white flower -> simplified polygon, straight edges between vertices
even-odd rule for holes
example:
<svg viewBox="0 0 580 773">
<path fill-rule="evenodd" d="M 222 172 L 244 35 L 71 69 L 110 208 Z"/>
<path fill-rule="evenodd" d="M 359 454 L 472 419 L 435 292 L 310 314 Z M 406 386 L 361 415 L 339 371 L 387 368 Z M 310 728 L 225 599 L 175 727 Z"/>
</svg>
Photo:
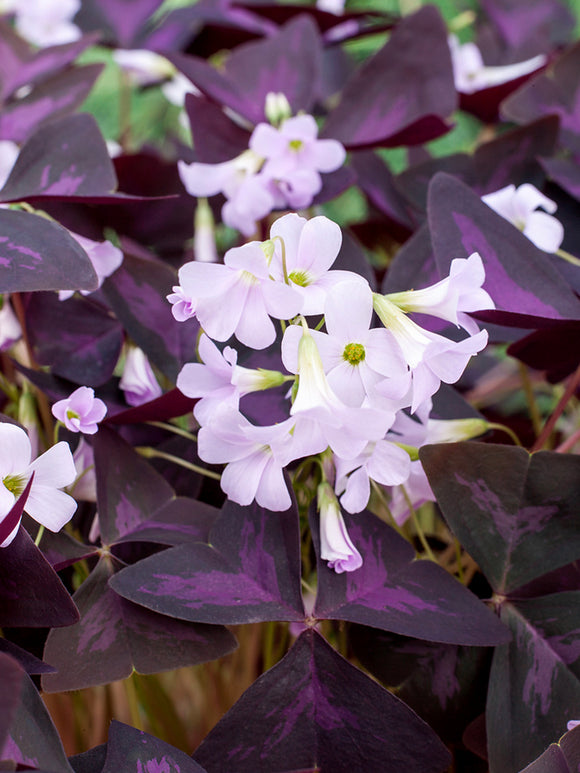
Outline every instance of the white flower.
<svg viewBox="0 0 580 773">
<path fill-rule="evenodd" d="M 97 289 L 101 286 L 105 278 L 109 277 L 119 268 L 123 261 L 124 256 L 122 250 L 114 246 L 111 242 L 107 240 L 99 242 L 69 231 L 69 233 L 79 244 L 87 254 L 92 264 L 98 279 L 98 284 Z M 63 301 L 73 296 L 75 291 L 59 291 L 59 300 Z M 95 292 L 95 290 L 86 291 L 80 290 L 81 294 L 85 296 Z"/>
<path fill-rule="evenodd" d="M 346 571 L 355 571 L 362 565 L 363 559 L 349 537 L 336 496 L 327 482 L 322 482 L 318 487 L 317 494 L 320 517 L 320 553 L 322 559 L 328 561 L 328 566 L 337 573 L 342 573 Z"/>
<path fill-rule="evenodd" d="M 531 241 L 540 249 L 550 253 L 556 252 L 561 246 L 564 236 L 564 230 L 562 224 L 552 215 L 557 209 L 556 203 L 545 196 L 532 185 L 526 183 L 516 189 L 514 185 L 509 185 L 497 191 L 482 196 L 482 200 L 492 209 L 515 226 Z M 538 207 L 542 207 L 546 212 L 536 211 Z"/>
<path fill-rule="evenodd" d="M 0 352 L 7 349 L 20 339 L 22 332 L 20 325 L 12 309 L 8 295 L 0 296 Z"/>
<path fill-rule="evenodd" d="M 81 8 L 81 0 L 13 0 L 10 10 L 16 14 L 15 23 L 18 33 L 27 40 L 40 47 L 55 46 L 75 41 L 81 37 L 81 30 L 71 21 Z"/>
<path fill-rule="evenodd" d="M 24 490 L 33 472 L 34 476 L 28 498 L 24 509 L 32 518 L 53 532 L 57 532 L 72 518 L 77 506 L 75 500 L 60 489 L 72 483 L 77 475 L 71 451 L 67 443 L 59 442 L 31 463 L 31 445 L 25 431 L 16 425 L 0 422 L 0 520 L 4 519 Z M 11 543 L 18 530 L 18 525 L 0 546 L 5 547 Z"/>
<path fill-rule="evenodd" d="M 479 49 L 472 41 L 461 45 L 456 36 L 452 35 L 448 39 L 451 55 L 456 90 L 465 94 L 470 94 L 488 88 L 506 83 L 531 73 L 540 68 L 546 63 L 547 57 L 541 54 L 525 61 L 505 66 L 485 66 Z"/>
<path fill-rule="evenodd" d="M 19 149 L 17 144 L 9 140 L 0 140 L 0 189 L 3 188 L 10 174 L 19 154 Z"/>
<path fill-rule="evenodd" d="M 128 404 L 135 407 L 157 398 L 162 395 L 162 390 L 156 379 L 150 364 L 144 352 L 136 347 L 130 347 L 127 353 L 123 375 L 119 384 L 120 388 L 125 391 L 125 398 Z"/>
<path fill-rule="evenodd" d="M 55 403 L 52 408 L 53 415 L 66 426 L 69 431 L 87 434 L 95 434 L 98 430 L 98 423 L 103 420 L 107 412 L 107 407 L 101 399 L 95 398 L 93 389 L 86 386 L 81 386 L 68 397 Z"/>
</svg>

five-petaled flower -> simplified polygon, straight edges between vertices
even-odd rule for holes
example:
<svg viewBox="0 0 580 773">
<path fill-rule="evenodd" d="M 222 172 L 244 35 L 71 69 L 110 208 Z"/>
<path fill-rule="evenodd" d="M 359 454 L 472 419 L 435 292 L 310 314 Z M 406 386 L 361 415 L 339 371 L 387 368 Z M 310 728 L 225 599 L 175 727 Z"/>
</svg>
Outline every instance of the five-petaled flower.
<svg viewBox="0 0 580 773">
<path fill-rule="evenodd" d="M 95 397 L 93 388 L 81 386 L 68 397 L 55 403 L 52 408 L 53 415 L 71 431 L 86 434 L 95 434 L 98 429 L 98 423 L 103 420 L 107 412 L 107 407 L 101 399 Z"/>
</svg>

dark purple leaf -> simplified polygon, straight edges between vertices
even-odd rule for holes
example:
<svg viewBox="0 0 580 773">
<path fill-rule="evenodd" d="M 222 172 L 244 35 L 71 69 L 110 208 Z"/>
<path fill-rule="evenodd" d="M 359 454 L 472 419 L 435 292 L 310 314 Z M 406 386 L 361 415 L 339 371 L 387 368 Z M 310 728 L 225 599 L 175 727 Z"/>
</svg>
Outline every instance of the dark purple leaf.
<svg viewBox="0 0 580 773">
<path fill-rule="evenodd" d="M 55 293 L 42 293 L 34 296 L 27 309 L 27 320 L 30 339 L 39 363 L 50 366 L 52 372 L 77 384 L 97 387 L 108 381 L 112 375 L 120 354 L 124 336 L 122 326 L 105 308 L 88 299 L 76 297 L 61 302 Z"/>
<path fill-rule="evenodd" d="M 93 444 L 97 482 L 97 502 L 102 543 L 109 545 L 130 534 L 143 524 L 155 520 L 156 513 L 176 498 L 173 490 L 163 477 L 157 473 L 145 459 L 138 454 L 120 437 L 113 430 L 102 426 L 94 439 Z"/>
<path fill-rule="evenodd" d="M 40 627 L 69 626 L 78 620 L 78 611 L 70 596 L 57 575 L 30 538 L 24 529 L 20 528 L 19 532 L 11 544 L 2 550 L 0 566 L 0 596 L 2 600 L 0 607 L 0 627 Z"/>
<path fill-rule="evenodd" d="M 113 720 L 109 730 L 106 761 L 101 773 L 142 773 L 146 771 L 150 773 L 205 773 L 204 769 L 182 751 L 148 734 L 117 721 Z"/>
<path fill-rule="evenodd" d="M 558 745 L 552 743 L 541 756 L 520 772 L 523 773 L 575 773 L 575 769 L 569 766 L 563 753 Z"/>
<path fill-rule="evenodd" d="M 253 124 L 266 120 L 264 112 L 266 95 L 270 92 L 283 92 L 287 98 L 294 114 L 301 110 L 310 112 L 317 97 L 320 83 L 320 61 L 321 45 L 316 26 L 309 16 L 303 15 L 293 20 L 267 39 L 251 42 L 236 48 L 226 60 L 223 74 L 202 59 L 178 54 L 167 54 L 173 63 L 209 98 L 234 110 Z"/>
<path fill-rule="evenodd" d="M 111 193 L 118 185 L 113 165 L 109 157 L 105 142 L 93 116 L 83 113 L 62 118 L 42 125 L 28 140 L 23 147 L 4 187 L 0 193 L 0 202 L 19 201 L 31 198 L 48 197 L 65 198 L 71 196 L 83 197 Z"/>
<path fill-rule="evenodd" d="M 440 566 L 430 561 L 416 561 L 413 547 L 376 516 L 366 512 L 353 516 L 344 516 L 350 537 L 363 558 L 363 566 L 355 571 L 338 574 L 322 560 L 318 560 L 318 593 L 313 615 L 319 619 L 346 620 L 417 638 L 445 643 L 488 646 L 507 641 L 509 635 L 505 628 L 485 605 Z M 312 523 L 314 543 L 319 546 L 317 524 Z"/>
<path fill-rule="evenodd" d="M 569 194 L 580 202 L 580 157 L 563 157 L 561 158 L 545 158 L 539 159 L 541 164 L 549 178 L 555 182 Z"/>
<path fill-rule="evenodd" d="M 28 498 L 34 477 L 34 472 L 30 478 L 25 488 L 20 496 L 15 502 L 13 506 L 9 512 L 0 523 L 0 544 L 4 542 L 18 525 L 20 523 L 25 505 Z"/>
<path fill-rule="evenodd" d="M 220 105 L 201 95 L 187 94 L 185 102 L 186 109 L 189 119 L 197 160 L 201 162 L 213 164 L 228 161 L 239 155 L 248 148 L 250 135 L 248 131 L 232 121 L 224 112 Z"/>
<path fill-rule="evenodd" d="M 27 96 L 4 106 L 0 115 L 0 138 L 22 143 L 26 141 L 42 122 L 61 117 L 75 110 L 86 98 L 103 68 L 103 64 L 93 64 L 67 70 L 42 83 Z"/>
<path fill-rule="evenodd" d="M 502 105 L 502 115 L 509 120 L 524 124 L 546 115 L 557 115 L 560 119 L 560 142 L 574 153 L 580 154 L 580 43 L 577 43 L 565 53 L 547 70 L 530 81 L 505 101 Z"/>
<path fill-rule="evenodd" d="M 127 408 L 111 415 L 105 420 L 107 424 L 113 425 L 126 424 L 134 424 L 149 421 L 164 421 L 190 413 L 198 399 L 188 398 L 175 388 L 157 398 L 139 406 Z"/>
<path fill-rule="evenodd" d="M 579 625 L 578 614 L 570 620 L 570 610 L 578 609 L 580 594 L 566 594 L 513 604 L 508 602 L 502 605 L 501 618 L 513 631 L 512 643 L 497 648 L 494 654 L 487 699 L 486 720 L 490 773 L 503 773 L 507 771 L 518 771 L 537 757 L 550 743 L 564 732 L 568 720 L 575 718 L 574 710 L 580 703 L 580 683 L 568 665 L 578 654 L 578 630 L 571 632 L 569 638 L 563 632 L 569 626 Z M 573 607 L 567 606 L 564 618 L 559 621 L 560 636 L 550 637 L 541 628 L 535 616 L 561 612 L 563 597 L 568 605 L 572 600 L 573 595 Z"/>
<path fill-rule="evenodd" d="M 446 769 L 450 761 L 449 753 L 426 724 L 404 704 L 338 655 L 314 630 L 303 633 L 283 660 L 256 681 L 210 733 L 193 756 L 211 773 L 281 773 L 285 771 L 311 769 L 344 773 L 374 769 L 386 773 L 433 773 Z"/>
<path fill-rule="evenodd" d="M 101 773 L 105 762 L 107 750 L 107 744 L 101 744 L 98 746 L 94 747 L 86 752 L 69 757 L 69 762 L 76 773 Z"/>
<path fill-rule="evenodd" d="M 366 279 L 373 290 L 376 290 L 376 281 L 374 271 L 361 246 L 355 238 L 347 231 L 343 231 L 343 237 L 341 247 L 339 253 L 333 266 L 333 269 L 350 271 L 358 274 Z"/>
<path fill-rule="evenodd" d="M 499 120 L 499 112 L 501 103 L 525 83 L 544 69 L 545 65 L 540 65 L 531 73 L 523 75 L 501 84 L 485 88 L 469 93 L 460 93 L 460 109 L 476 116 L 482 122 L 492 124 Z"/>
<path fill-rule="evenodd" d="M 457 102 L 447 41 L 447 30 L 437 9 L 433 6 L 427 6 L 411 16 L 405 18 L 395 29 L 386 45 L 357 72 L 344 89 L 340 103 L 330 115 L 324 129 L 323 136 L 338 139 L 348 148 L 381 145 L 421 144 L 450 130 L 444 121 L 455 109 Z"/>
<path fill-rule="evenodd" d="M 52 667 L 22 648 L 5 638 L 0 638 L 0 653 L 3 659 L 8 655 L 29 675 L 36 675 L 55 671 Z M 4 709 L 0 707 L 0 717 L 4 716 Z M 2 734 L 0 729 L 0 748 L 2 743 L 1 736 Z M 4 677 L 2 675 L 0 682 L 2 682 Z"/>
<path fill-rule="evenodd" d="M 163 0 L 83 0 L 83 11 L 90 15 L 97 29 L 103 24 L 112 30 L 116 41 L 121 48 L 134 48 L 135 39 L 143 26 L 161 5 Z"/>
<path fill-rule="evenodd" d="M 376 23 L 382 21 L 381 31 L 386 27 L 391 26 L 398 19 L 394 15 L 376 10 L 364 11 L 350 11 L 346 8 L 342 14 L 336 14 L 314 6 L 306 6 L 302 4 L 276 4 L 259 0 L 255 2 L 248 0 L 244 2 L 236 2 L 235 5 L 247 8 L 254 13 L 269 19 L 279 25 L 283 24 L 298 15 L 304 14 L 306 7 L 310 15 L 315 21 L 321 32 L 329 32 L 335 27 L 350 22 L 354 30 L 353 36 L 355 36 L 365 28 L 364 22 L 372 20 Z M 372 26 L 374 32 L 377 26 Z"/>
<path fill-rule="evenodd" d="M 420 458 L 445 519 L 461 543 L 479 565 L 496 593 L 507 593 L 554 569 L 580 558 L 580 526 L 577 516 L 577 503 L 580 496 L 580 457 L 542 451 L 531 455 L 521 448 L 498 445 L 463 442 L 425 446 L 420 451 Z"/>
<path fill-rule="evenodd" d="M 171 306 L 166 298 L 177 281 L 174 271 L 168 266 L 160 262 L 138 258 L 127 254 L 122 265 L 103 285 L 103 291 L 115 314 L 135 343 L 143 349 L 151 361 L 174 383 L 184 363 L 195 360 L 195 345 L 198 326 L 196 320 L 190 324 L 177 322 L 172 315 Z"/>
<path fill-rule="evenodd" d="M 323 203 L 330 201 L 340 195 L 350 187 L 356 184 L 356 176 L 353 170 L 349 166 L 344 166 L 330 173 L 322 175 L 322 187 L 318 194 L 312 199 L 312 206 L 316 206 Z"/>
<path fill-rule="evenodd" d="M 150 521 L 145 521 L 141 523 L 129 534 L 117 540 L 117 544 L 123 542 L 145 541 L 174 546 L 182 543 L 201 542 L 207 542 L 212 528 L 219 514 L 218 509 L 202 502 L 185 497 L 177 497 L 155 512 Z"/>
<path fill-rule="evenodd" d="M 575 20 L 570 8 L 557 0 L 482 0 L 482 6 L 486 15 L 494 25 L 502 42 L 509 53 L 510 59 L 508 63 L 521 61 L 550 49 L 556 43 L 566 43 L 570 41 Z"/>
<path fill-rule="evenodd" d="M 461 182 L 445 174 L 438 173 L 429 187 L 428 216 L 433 248 L 440 275 L 447 276 L 452 259 L 467 256 L 476 251 L 480 253 L 486 272 L 485 288 L 494 300 L 497 311 L 486 312 L 486 319 L 504 324 L 505 312 L 549 319 L 580 319 L 580 302 L 563 278 L 552 265 L 544 252 L 540 250 L 514 226 L 481 201 L 480 197 Z"/>
<path fill-rule="evenodd" d="M 361 151 L 353 153 L 351 164 L 357 175 L 357 183 L 369 200 L 397 229 L 396 233 L 404 240 L 409 236 L 414 229 L 414 224 L 410 216 L 408 207 L 393 183 L 393 176 L 384 161 L 375 153 L 371 151 Z"/>
<path fill-rule="evenodd" d="M 0 693 L 0 750 L 2 749 L 7 737 L 17 708 L 20 701 L 20 694 L 22 683 L 24 676 L 24 672 L 20 664 L 12 657 L 5 653 L 5 649 L 3 646 L 0 652 L 0 682 L 2 685 L 2 690 Z M 4 756 L 0 753 L 0 757 Z"/>
<path fill-rule="evenodd" d="M 424 223 L 410 238 L 397 253 L 386 274 L 380 292 L 387 293 L 404 291 L 410 288 L 421 289 L 439 281 L 441 277 L 435 261 L 428 225 Z"/>
<path fill-rule="evenodd" d="M 227 501 L 210 535 L 209 544 L 186 544 L 158 553 L 123 570 L 112 580 L 111 585 L 122 596 L 156 611 L 181 619 L 210 623 L 237 624 L 273 620 L 302 621 L 305 615 L 300 592 L 300 569 L 298 515 L 295 504 L 285 512 L 272 512 L 255 505 L 243 507 Z"/>
<path fill-rule="evenodd" d="M 25 769 L 31 768 L 53 773 L 74 773 L 68 761 L 56 729 L 46 708 L 34 684 L 29 677 L 24 676 L 19 704 L 11 725 L 8 738 L 3 748 L 0 748 L 0 759 L 12 759 Z"/>
<path fill-rule="evenodd" d="M 97 283 L 97 277 L 89 258 L 79 244 L 61 226 L 42 217 L 25 212 L 0 209 L 0 292 L 23 292 L 41 290 L 95 290 Z"/>
<path fill-rule="evenodd" d="M 21 86 L 31 86 L 49 78 L 56 72 L 72 64 L 79 54 L 95 41 L 95 36 L 88 36 L 67 44 L 49 47 L 39 50 L 35 50 L 4 21 L 0 20 L 0 60 L 2 64 L 2 78 L 0 84 L 0 98 L 3 102 Z"/>
<path fill-rule="evenodd" d="M 575 371 L 580 361 L 580 321 L 571 321 L 550 329 L 537 330 L 525 337 L 511 344 L 507 350 L 508 354 L 516 358 L 537 370 L 546 370 L 546 379 L 552 383 L 559 382 Z"/>
<path fill-rule="evenodd" d="M 544 180 L 544 175 L 538 161 L 538 156 L 553 154 L 559 130 L 559 120 L 554 116 L 548 116 L 528 125 L 510 130 L 479 146 L 472 155 L 460 154 L 431 159 L 409 168 L 395 178 L 395 185 L 418 210 L 426 212 L 428 187 L 436 172 L 447 172 L 473 188 L 480 195 L 496 191 L 510 184 L 519 185 L 526 182 L 541 188 Z"/>
<path fill-rule="evenodd" d="M 66 636 L 61 636 L 56 628 L 49 633 L 43 658 L 58 669 L 57 673 L 43 675 L 43 689 L 49 692 L 77 689 L 107 683 L 128 677 L 134 669 L 141 673 L 156 673 L 219 658 L 236 648 L 235 638 L 225 628 L 188 623 L 156 614 L 121 598 L 106 585 L 113 574 L 112 559 L 104 556 L 74 596 L 82 617 L 77 624 L 66 629 Z"/>
</svg>

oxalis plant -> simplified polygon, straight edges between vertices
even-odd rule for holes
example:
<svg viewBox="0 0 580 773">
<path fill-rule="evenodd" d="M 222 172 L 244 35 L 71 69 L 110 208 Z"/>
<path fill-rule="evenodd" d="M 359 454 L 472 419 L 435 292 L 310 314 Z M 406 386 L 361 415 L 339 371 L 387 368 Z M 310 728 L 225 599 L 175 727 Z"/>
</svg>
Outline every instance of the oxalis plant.
<svg viewBox="0 0 580 773">
<path fill-rule="evenodd" d="M 580 228 L 580 51 L 577 8 L 560 0 L 487 0 L 481 3 L 318 0 L 318 4 L 152 0 L 0 1 L 0 769 L 57 773 L 340 773 L 565 773 L 580 770 Z"/>
</svg>

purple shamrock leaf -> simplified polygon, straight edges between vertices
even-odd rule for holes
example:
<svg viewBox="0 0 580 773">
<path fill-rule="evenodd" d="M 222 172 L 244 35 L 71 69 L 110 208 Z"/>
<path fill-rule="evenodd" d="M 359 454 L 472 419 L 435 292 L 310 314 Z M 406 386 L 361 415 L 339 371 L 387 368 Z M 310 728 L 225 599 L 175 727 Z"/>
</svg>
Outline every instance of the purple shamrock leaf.
<svg viewBox="0 0 580 773">
<path fill-rule="evenodd" d="M 446 769 L 450 761 L 449 753 L 430 728 L 402 702 L 350 664 L 334 651 L 318 633 L 310 630 L 303 633 L 283 660 L 256 681 L 209 734 L 193 756 L 211 773 L 282 773 L 288 771 L 318 770 L 344 773 L 371 768 L 388 773 L 435 773 Z"/>
<path fill-rule="evenodd" d="M 580 558 L 580 529 L 576 509 L 580 491 L 580 457 L 543 451 L 530 455 L 522 448 L 497 445 L 463 442 L 425 446 L 420 451 L 420 458 L 445 519 L 462 544 L 479 565 L 496 593 L 508 593 L 539 576 Z"/>
<path fill-rule="evenodd" d="M 117 721 L 112 721 L 109 731 L 106 760 L 101 773 L 118 773 L 122 770 L 126 773 L 141 773 L 145 771 L 149 773 L 205 773 L 204 769 L 183 752 L 168 744 L 148 734 Z"/>
<path fill-rule="evenodd" d="M 103 291 L 115 314 L 133 340 L 162 372 L 174 382 L 184 363 L 196 360 L 195 345 L 198 323 L 184 324 L 178 323 L 172 315 L 171 306 L 165 298 L 177 280 L 174 271 L 167 265 L 155 260 L 146 260 L 126 254 L 123 264 L 103 285 Z"/>
<path fill-rule="evenodd" d="M 41 123 L 50 119 L 57 119 L 75 110 L 86 98 L 103 68 L 101 63 L 68 69 L 41 83 L 27 95 L 4 106 L 0 114 L 0 139 L 11 140 L 19 144 L 25 142 L 36 130 Z"/>
<path fill-rule="evenodd" d="M 62 303 L 54 293 L 41 293 L 36 295 L 27 310 L 27 329 L 38 363 L 50 366 L 52 373 L 80 385 L 99 386 L 106 383 L 112 375 L 120 354 L 123 341 L 123 329 L 118 321 L 103 307 L 82 297 L 74 297 Z"/>
<path fill-rule="evenodd" d="M 575 707 L 580 706 L 580 615 L 580 592 L 567 592 L 532 600 L 502 603 L 501 618 L 513 631 L 512 643 L 495 648 L 487 696 L 486 720 L 490 773 L 519 770 L 540 754 L 552 740 L 558 738 L 565 729 L 568 720 L 576 718 Z"/>
<path fill-rule="evenodd" d="M 20 664 L 12 657 L 11 657 L 3 651 L 0 654 L 0 681 L 3 687 L 0 697 L 0 750 L 3 748 L 19 703 L 22 683 L 24 676 L 24 672 Z"/>
<path fill-rule="evenodd" d="M 441 276 L 447 275 L 452 259 L 466 256 L 479 251 L 486 271 L 485 288 L 496 304 L 496 310 L 485 312 L 485 319 L 503 324 L 515 318 L 517 326 L 533 327 L 537 320 L 580 319 L 580 302 L 568 284 L 550 262 L 545 253 L 540 250 L 515 227 L 482 202 L 479 196 L 462 183 L 448 175 L 439 172 L 429 186 L 428 217 L 435 258 Z"/>
<path fill-rule="evenodd" d="M 156 673 L 219 658 L 233 650 L 237 644 L 234 637 L 223 627 L 194 624 L 162 616 L 120 598 L 107 584 L 114 571 L 112 557 L 103 557 L 89 577 L 73 596 L 81 613 L 81 621 L 67 629 L 63 637 L 57 628 L 50 631 L 45 647 L 44 659 L 58 669 L 57 673 L 43 675 L 43 689 L 49 692 L 77 689 L 107 683 L 128 677 L 134 669 L 141 673 Z"/>
<path fill-rule="evenodd" d="M 24 675 L 21 684 L 20 702 L 13 716 L 8 736 L 2 748 L 0 744 L 0 760 L 12 760 L 24 769 L 39 769 L 48 773 L 74 773 L 66 756 L 57 731 L 35 685 L 29 677 Z"/>
<path fill-rule="evenodd" d="M 574 728 L 563 736 L 560 740 L 558 744 L 551 744 L 542 755 L 519 773 L 576 773 L 580 767 L 580 728 Z"/>
<path fill-rule="evenodd" d="M 53 667 L 44 662 L 26 650 L 13 643 L 8 639 L 4 638 L 0 640 L 0 653 L 3 659 L 8 654 L 28 675 L 37 675 L 54 671 Z M 3 713 L 4 709 L 0 709 L 0 717 L 5 716 Z M 0 728 L 0 747 L 2 743 L 1 737 L 2 733 Z"/>
<path fill-rule="evenodd" d="M 69 626 L 78 620 L 78 611 L 71 598 L 58 576 L 32 541 L 24 529 L 20 529 L 12 543 L 2 550 L 0 566 L 0 593 L 2 600 L 0 612 L 0 627 L 40 627 Z"/>
<path fill-rule="evenodd" d="M 390 527 L 370 513 L 361 513 L 354 516 L 344 515 L 349 535 L 364 559 L 362 566 L 355 571 L 338 574 L 328 567 L 324 561 L 318 560 L 318 593 L 313 615 L 320 619 L 346 620 L 426 640 L 448 643 L 487 646 L 505 642 L 510 634 L 490 610 L 445 570 L 432 561 L 416 561 L 414 549 Z M 313 523 L 312 530 L 316 546 L 319 542 L 317 524 Z"/>
<path fill-rule="evenodd" d="M 506 100 L 502 105 L 502 115 L 509 120 L 524 124 L 546 115 L 557 115 L 560 119 L 560 142 L 575 154 L 580 154 L 580 42 L 577 42 L 574 46 L 564 53 L 548 70 L 534 78 Z"/>
<path fill-rule="evenodd" d="M 209 537 L 209 544 L 189 543 L 158 553 L 123 570 L 112 580 L 111 585 L 123 597 L 161 613 L 182 619 L 210 623 L 237 624 L 271 620 L 303 621 L 305 616 L 300 590 L 300 570 L 298 516 L 295 503 L 287 512 L 274 513 L 255 505 L 243 507 L 227 501 Z"/>
<path fill-rule="evenodd" d="M 320 76 L 321 43 L 315 24 L 309 16 L 301 15 L 267 38 L 237 47 L 226 60 L 223 74 L 202 59 L 178 54 L 167 54 L 168 58 L 210 99 L 234 110 L 253 124 L 266 120 L 264 111 L 266 96 L 269 92 L 282 92 L 286 97 L 294 114 L 301 110 L 310 112 L 318 95 Z"/>
<path fill-rule="evenodd" d="M 458 105 L 447 41 L 447 30 L 438 10 L 433 6 L 426 6 L 419 11 L 404 19 L 395 29 L 385 46 L 357 71 L 345 87 L 339 105 L 330 113 L 322 135 L 339 140 L 347 148 L 382 145 L 392 146 L 420 144 L 446 133 L 450 128 L 444 121 Z M 427 38 L 430 45 L 423 44 Z"/>
<path fill-rule="evenodd" d="M 24 292 L 40 290 L 94 290 L 97 286 L 97 277 L 92 264 L 85 252 L 63 227 L 42 217 L 25 212 L 0 209 L 0 292 Z"/>
<path fill-rule="evenodd" d="M 133 48 L 142 29 L 161 5 L 163 0 L 83 0 L 82 10 L 76 20 L 83 29 L 96 30 L 109 29 L 112 33 L 112 39 L 122 47 Z"/>
<path fill-rule="evenodd" d="M 97 196 L 112 192 L 117 186 L 117 178 L 103 138 L 93 117 L 84 113 L 55 120 L 40 126 L 24 145 L 5 185 L 0 194 L 0 201 L 6 202 L 47 197 L 58 198 Z"/>
</svg>

